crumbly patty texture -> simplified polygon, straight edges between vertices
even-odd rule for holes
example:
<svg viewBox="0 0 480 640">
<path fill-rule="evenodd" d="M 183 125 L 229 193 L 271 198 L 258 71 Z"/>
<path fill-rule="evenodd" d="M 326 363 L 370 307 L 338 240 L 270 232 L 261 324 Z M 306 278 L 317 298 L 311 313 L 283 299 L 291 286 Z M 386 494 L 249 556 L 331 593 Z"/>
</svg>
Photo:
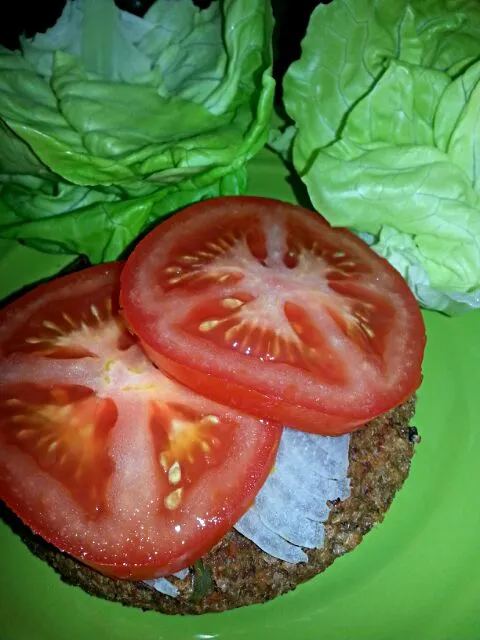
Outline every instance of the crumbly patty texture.
<svg viewBox="0 0 480 640">
<path fill-rule="evenodd" d="M 185 580 L 171 579 L 180 592 L 177 598 L 166 596 L 141 582 L 115 580 L 102 575 L 49 545 L 10 515 L 5 518 L 34 554 L 49 564 L 67 583 L 79 586 L 90 594 L 147 610 L 155 610 L 170 614 L 197 614 L 220 611 L 266 601 L 292 590 L 299 584 L 324 571 L 338 557 L 353 549 L 373 526 L 381 522 L 395 495 L 406 479 L 414 451 L 415 429 L 409 429 L 409 422 L 414 412 L 415 401 L 413 397 L 406 403 L 369 423 L 351 435 L 349 455 L 350 498 L 332 503 L 329 517 L 325 525 L 325 545 L 319 550 L 305 550 L 310 562 L 293 565 L 274 558 L 263 552 L 253 543 L 232 529 L 203 559 L 203 589 L 199 589 L 199 573 L 193 570 Z"/>
</svg>

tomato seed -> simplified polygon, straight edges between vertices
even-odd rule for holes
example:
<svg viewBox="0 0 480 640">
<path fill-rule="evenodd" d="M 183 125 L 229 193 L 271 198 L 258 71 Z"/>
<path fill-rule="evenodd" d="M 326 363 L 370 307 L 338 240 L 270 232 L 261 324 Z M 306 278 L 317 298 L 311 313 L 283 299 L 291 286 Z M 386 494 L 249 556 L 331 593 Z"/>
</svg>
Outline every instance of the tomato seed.
<svg viewBox="0 0 480 640">
<path fill-rule="evenodd" d="M 170 510 L 176 509 L 180 505 L 183 489 L 179 488 L 170 493 L 164 500 L 165 507 Z"/>
<path fill-rule="evenodd" d="M 179 483 L 181 479 L 181 469 L 180 465 L 178 461 L 175 461 L 170 468 L 168 472 L 168 478 L 170 483 L 175 485 Z"/>
</svg>

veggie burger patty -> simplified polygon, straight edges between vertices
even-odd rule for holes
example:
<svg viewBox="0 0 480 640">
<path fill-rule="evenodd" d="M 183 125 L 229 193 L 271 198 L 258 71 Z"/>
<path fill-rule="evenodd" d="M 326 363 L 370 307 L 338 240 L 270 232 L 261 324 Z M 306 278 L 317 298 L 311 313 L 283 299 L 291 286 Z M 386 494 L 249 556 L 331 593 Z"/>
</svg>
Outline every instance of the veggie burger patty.
<svg viewBox="0 0 480 640">
<path fill-rule="evenodd" d="M 170 613 L 204 613 L 266 601 L 323 571 L 339 556 L 354 548 L 368 530 L 381 520 L 408 473 L 413 452 L 412 432 L 408 425 L 414 409 L 414 394 L 420 383 L 426 330 L 415 298 L 398 273 L 349 231 L 330 227 L 319 214 L 280 201 L 262 198 L 217 198 L 192 205 L 152 230 L 135 248 L 125 263 L 105 263 L 45 283 L 0 310 L 0 497 L 25 525 L 13 524 L 34 553 L 48 562 L 65 580 L 93 594 L 128 605 Z"/>
<path fill-rule="evenodd" d="M 415 400 L 413 396 L 404 404 L 371 421 L 363 428 L 351 434 L 349 452 L 349 476 L 351 484 L 351 495 L 345 500 L 331 503 L 331 510 L 325 526 L 325 543 L 321 549 L 306 550 L 309 559 L 308 563 L 291 564 L 277 559 L 263 552 L 252 542 L 233 529 L 202 559 L 203 567 L 191 567 L 185 579 L 170 578 L 179 591 L 177 598 L 169 597 L 140 581 L 116 580 L 103 575 L 63 553 L 36 535 L 9 511 L 4 517 L 34 554 L 46 562 L 69 584 L 79 586 L 90 594 L 127 605 L 170 614 L 197 614 L 222 611 L 255 603 L 261 603 L 292 590 L 299 584 L 322 572 L 332 564 L 336 558 L 354 549 L 369 530 L 382 521 L 396 493 L 407 477 L 414 452 L 415 429 L 408 426 L 414 412 Z"/>
</svg>

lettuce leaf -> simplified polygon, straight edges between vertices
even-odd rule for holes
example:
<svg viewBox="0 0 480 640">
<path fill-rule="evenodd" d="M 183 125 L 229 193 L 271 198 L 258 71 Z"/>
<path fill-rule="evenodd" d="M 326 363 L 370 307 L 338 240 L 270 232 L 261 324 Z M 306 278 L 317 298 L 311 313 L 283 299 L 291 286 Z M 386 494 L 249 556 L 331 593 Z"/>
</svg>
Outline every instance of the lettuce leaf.
<svg viewBox="0 0 480 640">
<path fill-rule="evenodd" d="M 289 68 L 284 81 L 284 104 L 294 123 L 293 163 L 306 185 L 313 205 L 335 225 L 345 225 L 369 238 L 371 246 L 400 270 L 422 305 L 454 314 L 480 304 L 480 4 L 466 0 L 434 0 L 390 3 L 385 0 L 335 0 L 329 7 L 321 6 L 313 13 L 302 49 L 302 57 Z"/>
<path fill-rule="evenodd" d="M 6 240 L 0 239 L 0 301 L 26 287 L 30 287 L 58 273 L 85 266 L 89 263 L 84 256 L 79 256 L 75 250 L 73 254 L 45 252 L 32 248 L 14 240 Z M 248 176 L 248 194 L 263 197 L 271 197 L 271 186 L 275 186 L 275 196 L 283 200 L 294 203 L 296 199 L 292 186 L 287 180 L 289 171 L 285 164 L 280 161 L 276 155 L 264 148 L 247 164 Z M 80 234 L 79 244 L 84 244 L 89 233 L 95 235 L 101 227 L 100 221 L 96 226 L 92 221 L 88 226 L 88 215 L 94 215 L 87 212 L 83 234 Z M 232 185 L 224 185 L 223 190 L 244 190 L 244 184 L 236 186 Z M 64 231 L 60 230 L 57 234 L 59 241 L 67 235 Z M 103 245 L 100 241 L 97 251 L 101 253 Z M 42 244 L 38 239 L 36 245 L 41 250 Z M 89 237 L 92 242 L 98 242 L 98 238 Z M 58 220 L 68 220 L 68 216 L 58 218 Z M 51 225 L 51 233 L 56 229 L 55 225 Z M 229 176 L 223 179 L 234 179 L 236 176 Z M 98 262 L 103 258 L 100 254 Z M 210 195 L 214 195 L 213 189 Z M 77 216 L 83 220 L 83 216 Z"/>
<path fill-rule="evenodd" d="M 463 313 L 480 307 L 480 290 L 470 294 L 440 291 L 432 287 L 427 273 L 423 265 L 416 245 L 411 235 L 399 232 L 394 228 L 384 225 L 377 239 L 370 234 L 364 233 L 359 234 L 378 254 L 384 257 L 401 273 L 409 284 L 419 303 L 424 307 L 437 310 L 451 315 Z"/>
<path fill-rule="evenodd" d="M 40 251 L 53 253 L 80 254 L 86 255 L 92 263 L 111 261 L 122 255 L 132 242 L 154 222 L 168 214 L 199 200 L 221 196 L 227 194 L 244 193 L 246 189 L 246 176 L 242 170 L 224 176 L 204 187 L 178 189 L 174 187 L 160 190 L 154 195 L 127 199 L 114 202 L 103 201 L 56 216 L 37 219 L 32 218 L 29 222 L 6 227 L 2 235 L 20 240 L 28 246 Z"/>
<path fill-rule="evenodd" d="M 245 190 L 246 162 L 261 149 L 267 137 L 273 99 L 271 36 L 273 25 L 270 4 L 265 0 L 221 0 L 202 12 L 188 0 L 158 0 L 142 19 L 116 9 L 113 1 L 99 3 L 92 0 L 69 0 L 59 21 L 49 32 L 22 42 L 22 53 L 0 49 L 0 237 L 18 239 L 43 250 L 87 254 L 92 261 L 114 259 L 151 222 L 197 200 L 214 195 L 238 194 Z"/>
</svg>

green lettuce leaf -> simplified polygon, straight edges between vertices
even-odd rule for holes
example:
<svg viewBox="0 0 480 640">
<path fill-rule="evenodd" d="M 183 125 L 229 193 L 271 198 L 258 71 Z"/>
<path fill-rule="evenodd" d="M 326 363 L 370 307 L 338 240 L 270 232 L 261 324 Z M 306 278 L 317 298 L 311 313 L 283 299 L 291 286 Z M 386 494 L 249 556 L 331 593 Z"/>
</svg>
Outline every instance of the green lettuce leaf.
<svg viewBox="0 0 480 640">
<path fill-rule="evenodd" d="M 321 6 L 313 13 L 302 49 L 302 57 L 289 68 L 284 81 L 284 104 L 294 123 L 293 163 L 306 185 L 313 205 L 335 225 L 345 225 L 369 238 L 373 248 L 388 259 L 401 272 L 423 305 L 451 313 L 480 304 L 480 4 L 466 0 L 433 0 L 389 3 L 385 0 L 335 0 L 329 7 Z"/>
<path fill-rule="evenodd" d="M 161 190 L 152 196 L 144 196 L 116 202 L 103 201 L 51 218 L 39 219 L 7 227 L 8 237 L 20 240 L 29 247 L 45 252 L 87 255 L 92 263 L 110 261 L 120 257 L 133 241 L 153 223 L 163 217 L 196 201 L 228 194 L 246 192 L 246 176 L 243 170 L 222 177 L 205 187 L 192 189 L 173 187 Z"/>
<path fill-rule="evenodd" d="M 33 242 L 39 249 L 26 246 L 15 240 L 0 240 L 0 300 L 17 293 L 20 289 L 31 286 L 51 277 L 60 271 L 64 272 L 85 266 L 89 262 L 82 256 L 78 257 L 78 247 L 71 243 L 72 254 L 46 252 L 40 251 L 42 244 L 37 237 L 42 234 L 37 233 Z M 289 169 L 273 153 L 264 148 L 247 164 L 248 176 L 248 194 L 263 197 L 272 197 L 271 187 L 275 186 L 275 196 L 281 199 L 293 203 L 296 199 L 294 191 L 288 180 Z M 98 241 L 93 237 L 101 227 L 99 220 L 96 225 L 91 222 L 89 231 L 88 224 L 88 213 L 82 235 L 92 234 L 91 241 Z M 236 185 L 223 185 L 222 190 L 244 190 L 244 184 Z M 97 250 L 99 254 L 106 254 L 105 234 L 102 238 Z M 63 229 L 56 233 L 60 242 L 67 235 Z M 223 180 L 236 180 L 236 175 L 224 177 Z M 217 195 L 212 188 L 211 194 L 205 193 L 205 197 Z M 68 220 L 68 216 L 58 218 L 58 220 Z M 86 244 L 83 237 L 78 243 Z M 52 233 L 56 226 L 50 225 Z M 103 256 L 99 255 L 97 261 L 101 261 Z M 108 215 L 104 214 L 104 220 L 108 220 Z M 141 210 L 141 204 L 137 203 L 137 207 Z M 96 215 L 102 216 L 99 210 Z M 44 249 L 51 250 L 47 245 Z M 113 234 L 118 233 L 114 228 Z"/>
<path fill-rule="evenodd" d="M 116 9 L 113 1 L 69 0 L 58 23 L 48 32 L 22 42 L 22 52 L 0 51 L 0 237 L 20 239 L 37 248 L 87 254 L 92 261 L 115 258 L 149 223 L 187 204 L 212 195 L 238 194 L 245 189 L 246 162 L 260 150 L 267 138 L 274 93 L 271 46 L 272 20 L 270 4 L 265 0 L 221 0 L 202 12 L 188 0 L 158 0 L 142 19 Z"/>
<path fill-rule="evenodd" d="M 371 245 L 372 249 L 387 259 L 406 279 L 419 302 L 422 306 L 450 314 L 459 314 L 471 309 L 480 308 L 480 290 L 470 294 L 455 292 L 442 292 L 432 287 L 429 277 L 422 264 L 422 260 L 415 242 L 411 235 L 399 232 L 394 228 L 384 225 L 376 241 L 374 237 L 369 234 L 360 234 L 367 243 Z"/>
</svg>

